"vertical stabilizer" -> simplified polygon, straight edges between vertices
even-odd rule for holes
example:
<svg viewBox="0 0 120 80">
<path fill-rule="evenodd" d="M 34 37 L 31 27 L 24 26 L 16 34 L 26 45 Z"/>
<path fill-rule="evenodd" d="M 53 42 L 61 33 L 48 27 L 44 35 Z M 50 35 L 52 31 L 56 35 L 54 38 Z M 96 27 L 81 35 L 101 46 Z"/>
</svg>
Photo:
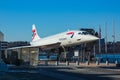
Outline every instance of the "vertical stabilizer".
<svg viewBox="0 0 120 80">
<path fill-rule="evenodd" d="M 40 36 L 39 38 L 36 28 L 34 23 L 32 26 L 32 34 L 33 32 L 32 37 L 32 41 L 36 41 L 40 39 Z"/>
</svg>

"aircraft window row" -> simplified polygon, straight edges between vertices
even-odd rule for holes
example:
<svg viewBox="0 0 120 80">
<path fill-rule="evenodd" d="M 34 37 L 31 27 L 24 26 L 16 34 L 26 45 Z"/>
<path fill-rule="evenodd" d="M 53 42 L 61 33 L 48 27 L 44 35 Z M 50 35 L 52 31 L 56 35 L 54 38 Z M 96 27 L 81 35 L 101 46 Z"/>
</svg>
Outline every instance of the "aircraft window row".
<svg viewBox="0 0 120 80">
<path fill-rule="evenodd" d="M 85 32 L 79 32 L 78 35 L 81 35 L 79 34 L 83 35 L 87 35 L 89 33 Z"/>
</svg>

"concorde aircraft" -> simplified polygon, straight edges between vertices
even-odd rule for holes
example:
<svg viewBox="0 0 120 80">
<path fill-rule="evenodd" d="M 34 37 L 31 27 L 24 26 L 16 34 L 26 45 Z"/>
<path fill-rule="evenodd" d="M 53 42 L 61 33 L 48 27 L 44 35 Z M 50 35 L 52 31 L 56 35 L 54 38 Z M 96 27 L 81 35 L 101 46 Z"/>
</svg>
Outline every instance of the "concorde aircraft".
<svg viewBox="0 0 120 80">
<path fill-rule="evenodd" d="M 78 30 L 72 30 L 64 32 L 50 36 L 44 38 L 40 38 L 38 34 L 34 23 L 32 26 L 32 33 L 33 33 L 32 37 L 32 41 L 30 42 L 30 46 L 22 46 L 18 47 L 8 48 L 8 50 L 12 49 L 27 48 L 39 48 L 43 50 L 47 50 L 54 49 L 61 47 L 62 47 L 62 48 L 71 46 L 76 45 L 82 44 L 83 43 L 92 42 L 98 40 L 99 38 L 95 36 L 91 35 L 84 31 Z"/>
<path fill-rule="evenodd" d="M 42 49 L 53 49 L 57 47 L 62 47 L 62 46 L 66 47 L 67 46 L 78 45 L 78 44 L 90 42 L 98 40 L 99 38 L 95 36 L 91 35 L 84 31 L 76 30 L 72 30 L 64 32 L 50 36 L 44 38 L 40 38 L 38 34 L 34 23 L 32 26 L 32 34 L 33 32 L 32 38 L 32 42 L 30 43 L 32 47 L 33 46 L 40 47 Z"/>
</svg>

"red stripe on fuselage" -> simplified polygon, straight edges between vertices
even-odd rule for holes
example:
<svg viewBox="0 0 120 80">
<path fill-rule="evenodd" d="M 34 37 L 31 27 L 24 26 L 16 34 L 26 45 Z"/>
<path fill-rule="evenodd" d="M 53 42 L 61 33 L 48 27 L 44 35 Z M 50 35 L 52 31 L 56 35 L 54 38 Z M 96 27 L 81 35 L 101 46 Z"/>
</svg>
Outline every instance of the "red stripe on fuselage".
<svg viewBox="0 0 120 80">
<path fill-rule="evenodd" d="M 67 35 L 74 34 L 74 32 L 68 32 Z"/>
</svg>

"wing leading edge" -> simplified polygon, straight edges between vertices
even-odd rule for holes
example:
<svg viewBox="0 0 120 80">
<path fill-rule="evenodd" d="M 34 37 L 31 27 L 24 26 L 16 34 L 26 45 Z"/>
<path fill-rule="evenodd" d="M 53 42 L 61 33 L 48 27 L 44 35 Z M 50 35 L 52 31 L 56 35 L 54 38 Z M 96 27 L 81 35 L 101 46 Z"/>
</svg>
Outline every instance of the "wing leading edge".
<svg viewBox="0 0 120 80">
<path fill-rule="evenodd" d="M 18 47 L 8 48 L 7 50 L 19 49 L 26 48 L 41 48 L 43 50 L 47 50 L 56 48 L 60 47 L 61 42 L 57 42 L 55 43 L 44 45 L 40 46 L 42 45 L 38 46 L 40 45 L 34 46 L 22 46 Z"/>
</svg>

